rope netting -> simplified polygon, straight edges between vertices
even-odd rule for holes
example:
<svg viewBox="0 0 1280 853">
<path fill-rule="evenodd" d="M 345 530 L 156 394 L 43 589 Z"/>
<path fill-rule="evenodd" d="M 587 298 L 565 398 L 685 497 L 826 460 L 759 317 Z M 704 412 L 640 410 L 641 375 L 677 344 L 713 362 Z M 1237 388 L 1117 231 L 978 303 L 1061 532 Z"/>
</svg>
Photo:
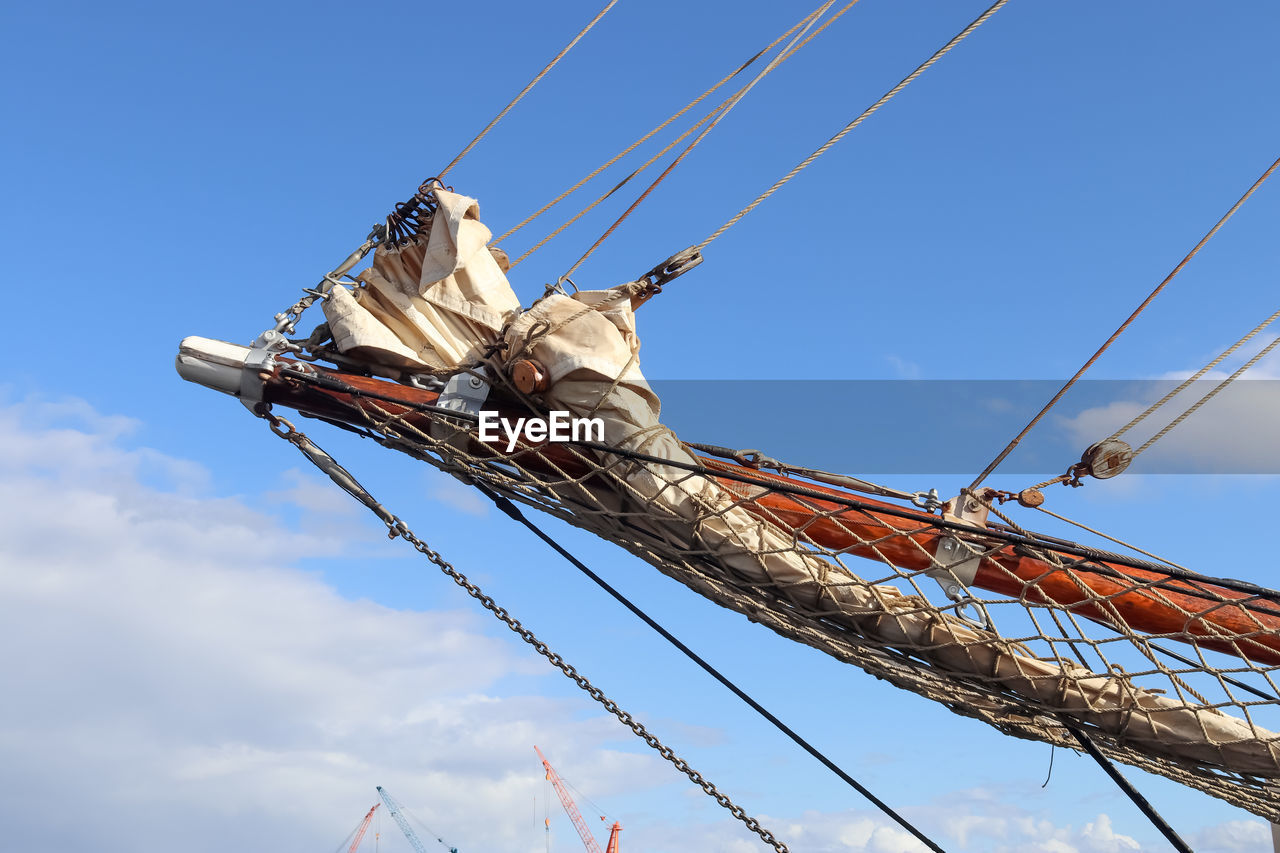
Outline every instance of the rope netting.
<svg viewBox="0 0 1280 853">
<path fill-rule="evenodd" d="M 1280 597 L 1276 593 L 1104 553 L 997 524 L 973 524 L 962 513 L 980 508 L 981 494 L 947 511 L 924 512 L 799 479 L 670 449 L 676 438 L 662 428 L 617 445 L 585 440 L 538 444 L 479 441 L 476 416 L 440 407 L 440 393 L 326 370 L 311 364 L 284 361 L 268 384 L 267 399 L 361 429 L 384 444 L 617 544 L 707 598 L 773 630 L 1011 735 L 1076 748 L 1063 716 L 1083 726 L 1107 756 L 1192 786 L 1274 821 L 1280 820 L 1277 793 L 1280 765 L 1280 697 Z M 471 368 L 492 383 L 485 406 L 512 418 L 548 415 L 546 405 L 512 385 L 500 353 Z"/>
</svg>

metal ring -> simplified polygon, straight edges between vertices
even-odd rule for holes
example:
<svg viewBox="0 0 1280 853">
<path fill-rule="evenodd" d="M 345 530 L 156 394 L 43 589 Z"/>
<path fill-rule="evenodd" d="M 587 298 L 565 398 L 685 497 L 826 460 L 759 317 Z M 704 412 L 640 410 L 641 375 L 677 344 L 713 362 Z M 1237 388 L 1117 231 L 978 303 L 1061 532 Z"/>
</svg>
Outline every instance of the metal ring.
<svg viewBox="0 0 1280 853">
<path fill-rule="evenodd" d="M 289 420 L 273 415 L 266 415 L 270 428 L 276 435 L 287 439 L 298 432 L 295 427 Z M 284 429 L 281 429 L 282 425 Z"/>
</svg>

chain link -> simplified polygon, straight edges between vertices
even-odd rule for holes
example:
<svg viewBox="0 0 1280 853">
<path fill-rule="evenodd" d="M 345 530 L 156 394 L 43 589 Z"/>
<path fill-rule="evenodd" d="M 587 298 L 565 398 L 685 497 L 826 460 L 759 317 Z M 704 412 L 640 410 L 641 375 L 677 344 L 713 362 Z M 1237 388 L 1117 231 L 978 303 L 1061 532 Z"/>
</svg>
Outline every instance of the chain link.
<svg viewBox="0 0 1280 853">
<path fill-rule="evenodd" d="M 272 414 L 263 407 L 257 413 L 266 420 L 274 434 L 294 445 L 309 460 L 341 487 L 375 513 L 387 527 L 390 538 L 400 537 L 425 557 L 529 645 L 695 784 L 778 853 L 789 853 L 788 847 L 673 751 L 561 657 L 432 548 L 416 536 L 403 520 L 388 511 L 343 467 L 285 419 Z"/>
</svg>

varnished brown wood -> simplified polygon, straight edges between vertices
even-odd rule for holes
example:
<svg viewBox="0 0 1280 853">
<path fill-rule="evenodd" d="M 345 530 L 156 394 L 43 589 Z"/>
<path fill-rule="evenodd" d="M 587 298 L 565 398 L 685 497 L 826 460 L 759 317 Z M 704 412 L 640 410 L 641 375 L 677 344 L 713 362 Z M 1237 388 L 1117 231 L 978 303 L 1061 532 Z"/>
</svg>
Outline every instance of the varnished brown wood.
<svg viewBox="0 0 1280 853">
<path fill-rule="evenodd" d="M 515 362 L 511 367 L 511 378 L 516 387 L 524 394 L 542 393 L 549 388 L 549 379 L 546 369 L 537 361 L 530 359 L 522 359 Z"/>
<path fill-rule="evenodd" d="M 1014 552 L 1014 546 L 991 541 L 992 552 L 982 558 L 973 586 L 1036 604 L 1051 604 L 1110 627 L 1188 641 L 1191 636 L 1199 646 L 1269 664 L 1280 664 L 1280 603 L 1203 582 L 1179 579 L 1155 571 L 1097 561 L 1078 564 L 1077 558 L 1042 547 L 1063 565 Z M 863 510 L 827 500 L 760 489 L 726 477 L 714 477 L 725 490 L 742 498 L 741 506 L 754 515 L 836 553 L 886 562 L 910 573 L 930 570 L 942 533 L 936 526 L 937 516 L 913 511 L 904 519 L 902 507 L 857 495 Z M 320 369 L 319 373 L 334 377 L 354 389 L 400 400 L 407 406 L 322 388 L 275 374 L 267 383 L 265 400 L 356 426 L 368 426 L 360 414 L 361 409 L 380 421 L 389 413 L 427 433 L 434 416 L 409 408 L 416 404 L 435 405 L 437 393 L 381 380 Z M 532 448 L 522 445 L 516 452 L 519 464 L 537 473 L 575 477 L 591 474 L 590 466 L 578 455 L 559 445 L 547 444 Z M 760 482 L 801 487 L 807 491 L 844 499 L 848 494 L 832 488 L 703 457 L 700 462 L 713 471 L 744 475 Z M 504 456 L 499 442 L 488 446 L 473 439 L 471 451 L 482 456 Z M 980 533 L 965 537 L 981 544 Z M 521 414 L 513 410 L 502 413 L 513 418 Z"/>
</svg>

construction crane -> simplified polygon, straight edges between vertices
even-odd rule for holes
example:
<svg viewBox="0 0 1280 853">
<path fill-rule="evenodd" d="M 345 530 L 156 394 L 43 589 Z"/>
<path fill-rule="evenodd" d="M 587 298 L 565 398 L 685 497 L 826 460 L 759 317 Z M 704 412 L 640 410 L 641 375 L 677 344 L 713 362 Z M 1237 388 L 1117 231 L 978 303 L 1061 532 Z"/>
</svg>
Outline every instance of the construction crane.
<svg viewBox="0 0 1280 853">
<path fill-rule="evenodd" d="M 600 849 L 570 795 L 561 780 L 539 748 L 535 744 L 534 748 L 545 768 L 547 780 L 551 782 L 566 812 L 572 821 L 589 853 L 601 853 Z M 619 834 L 622 828 L 619 822 L 615 822 L 612 826 L 605 853 L 619 853 Z"/>
<path fill-rule="evenodd" d="M 414 849 L 418 853 L 427 853 L 425 846 L 411 827 L 402 813 L 401 804 L 380 786 L 377 786 L 377 790 L 388 811 L 396 822 Z M 436 840 L 451 853 L 458 853 L 457 848 L 450 846 L 437 836 Z"/>
<path fill-rule="evenodd" d="M 380 804 L 375 802 L 364 818 L 355 834 L 354 839 L 349 849 L 348 853 L 355 853 L 361 842 L 368 828 L 376 810 Z"/>
</svg>

